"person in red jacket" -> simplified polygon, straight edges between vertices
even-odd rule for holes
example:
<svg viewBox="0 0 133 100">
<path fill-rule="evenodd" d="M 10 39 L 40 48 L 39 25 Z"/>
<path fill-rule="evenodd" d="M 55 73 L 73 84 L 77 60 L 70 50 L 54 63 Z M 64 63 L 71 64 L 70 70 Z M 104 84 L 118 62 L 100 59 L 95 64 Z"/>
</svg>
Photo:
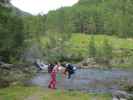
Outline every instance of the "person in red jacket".
<svg viewBox="0 0 133 100">
<path fill-rule="evenodd" d="M 49 83 L 48 88 L 55 89 L 56 89 L 56 83 L 57 83 L 56 79 L 56 75 L 59 69 L 60 65 L 60 63 L 57 63 L 52 70 L 52 72 L 50 74 L 51 78 Z"/>
</svg>

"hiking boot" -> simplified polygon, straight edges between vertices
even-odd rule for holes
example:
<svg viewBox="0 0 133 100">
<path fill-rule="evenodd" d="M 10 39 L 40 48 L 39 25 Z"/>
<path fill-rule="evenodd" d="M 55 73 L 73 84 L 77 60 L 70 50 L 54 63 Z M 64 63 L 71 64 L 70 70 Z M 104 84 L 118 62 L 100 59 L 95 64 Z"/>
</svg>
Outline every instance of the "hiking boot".
<svg viewBox="0 0 133 100">
<path fill-rule="evenodd" d="M 50 84 L 48 87 L 49 88 L 51 88 Z"/>
</svg>

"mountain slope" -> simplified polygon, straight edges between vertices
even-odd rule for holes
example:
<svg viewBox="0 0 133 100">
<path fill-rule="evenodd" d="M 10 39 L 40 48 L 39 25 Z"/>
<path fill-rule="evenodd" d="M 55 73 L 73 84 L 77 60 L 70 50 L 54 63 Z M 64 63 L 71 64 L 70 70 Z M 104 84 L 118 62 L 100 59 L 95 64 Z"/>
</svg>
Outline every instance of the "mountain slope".
<svg viewBox="0 0 133 100">
<path fill-rule="evenodd" d="M 30 15 L 30 14 L 20 10 L 12 5 L 10 2 L 10 0 L 1 0 L 0 2 L 0 6 L 7 8 L 12 9 L 12 11 L 15 15 L 22 16 Z"/>
<path fill-rule="evenodd" d="M 71 7 L 66 7 L 58 9 L 59 10 L 49 12 L 47 16 L 46 27 L 47 31 L 50 32 L 68 32 L 77 33 L 96 34 L 100 34 L 115 35 L 123 37 L 129 37 L 133 36 L 133 28 L 132 30 L 133 24 L 131 23 L 133 20 L 133 1 L 131 0 L 80 0 L 79 2 Z"/>
</svg>

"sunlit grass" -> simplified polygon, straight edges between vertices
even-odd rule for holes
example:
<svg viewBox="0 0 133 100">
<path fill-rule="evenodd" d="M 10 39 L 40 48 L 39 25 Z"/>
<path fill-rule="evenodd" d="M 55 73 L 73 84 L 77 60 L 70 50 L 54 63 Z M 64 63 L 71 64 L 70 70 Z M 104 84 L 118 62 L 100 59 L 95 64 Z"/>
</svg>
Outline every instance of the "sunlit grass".
<svg viewBox="0 0 133 100">
<path fill-rule="evenodd" d="M 132 53 L 133 47 L 133 38 L 121 38 L 116 36 L 102 35 L 94 35 L 95 44 L 96 50 L 102 52 L 100 51 L 104 52 L 104 49 L 103 48 L 105 44 L 105 40 L 108 40 L 108 42 L 112 48 L 113 51 L 112 56 L 113 59 L 118 59 L 120 60 L 124 58 L 124 59 L 128 58 L 129 64 L 128 63 L 123 65 L 123 63 L 120 65 L 121 64 L 117 65 L 116 63 L 112 66 L 116 66 L 118 67 L 119 65 L 123 68 L 128 68 L 132 66 L 131 55 L 133 55 L 133 51 Z M 61 50 L 63 50 L 64 55 L 70 55 L 67 57 L 73 57 L 74 59 L 81 58 L 78 60 L 82 59 L 86 59 L 85 58 L 89 57 L 89 45 L 91 38 L 92 35 L 88 35 L 83 33 L 76 33 L 72 34 L 70 38 L 66 39 L 68 40 L 63 43 L 66 44 L 62 46 Z M 45 49 L 46 44 L 48 41 L 48 37 L 41 37 L 41 41 Z M 52 44 L 55 45 L 55 44 L 56 43 Z M 130 57 L 128 56 L 129 54 L 130 56 Z"/>
<path fill-rule="evenodd" d="M 87 55 L 89 50 L 88 48 L 89 42 L 91 38 L 91 35 L 81 34 L 73 34 L 69 41 L 67 41 L 67 45 L 68 44 L 65 48 L 66 52 L 69 53 L 75 53 L 79 54 L 80 53 L 82 55 Z M 122 49 L 120 48 L 127 49 L 133 49 L 133 39 L 128 39 L 120 38 L 115 36 L 99 35 L 94 35 L 95 43 L 97 48 L 100 47 L 104 46 L 103 45 L 104 40 L 107 39 L 115 51 L 115 49 L 118 49 Z"/>
<path fill-rule="evenodd" d="M 0 89 L 0 100 L 24 100 L 24 98 L 32 94 L 39 89 L 36 87 L 26 87 L 14 86 L 16 87 L 11 87 L 3 89 Z"/>
<path fill-rule="evenodd" d="M 131 39 L 127 38 L 120 38 L 116 36 L 112 36 L 102 35 L 94 35 L 95 42 L 97 46 L 101 46 L 103 43 L 105 38 L 106 39 L 107 39 L 114 48 L 119 48 L 117 49 L 122 48 L 126 48 L 133 49 L 133 39 L 129 38 Z M 83 47 L 87 47 L 89 43 L 89 41 L 91 37 L 91 35 L 81 34 L 73 34 L 69 42 L 71 44 L 75 46 Z"/>
<path fill-rule="evenodd" d="M 18 86 L 14 86 L 16 87 L 11 87 L 3 89 L 0 90 L 0 100 L 27 100 L 27 98 L 32 98 L 36 99 L 33 97 L 39 98 L 39 100 L 111 100 L 111 95 L 107 94 L 97 94 L 89 93 L 85 93 L 74 91 L 58 90 L 51 90 L 38 87 L 28 87 Z"/>
<path fill-rule="evenodd" d="M 94 35 L 96 45 L 98 46 L 102 46 L 105 38 L 106 39 L 110 42 L 111 45 L 112 43 L 113 48 L 120 49 L 118 48 L 122 48 L 133 49 L 133 39 L 131 38 L 120 38 L 116 36 L 100 35 Z M 87 49 L 88 47 L 91 36 L 92 35 L 88 35 L 79 33 L 75 33 L 75 35 L 74 33 L 68 41 L 67 40 L 67 45 L 72 48 L 85 48 Z M 45 46 L 48 41 L 48 38 L 46 37 L 41 37 L 41 39 L 40 39 L 42 43 Z"/>
</svg>

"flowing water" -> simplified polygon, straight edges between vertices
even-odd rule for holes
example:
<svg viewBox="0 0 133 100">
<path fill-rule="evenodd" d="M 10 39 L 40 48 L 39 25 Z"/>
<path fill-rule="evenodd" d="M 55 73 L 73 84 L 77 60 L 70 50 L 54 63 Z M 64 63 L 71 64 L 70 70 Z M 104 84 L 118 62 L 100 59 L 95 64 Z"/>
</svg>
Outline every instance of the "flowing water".
<svg viewBox="0 0 133 100">
<path fill-rule="evenodd" d="M 76 90 L 90 92 L 96 92 L 94 93 L 100 92 L 104 92 L 102 93 L 108 92 L 112 92 L 116 91 L 120 89 L 121 85 L 131 83 L 129 84 L 133 84 L 133 71 L 128 71 L 113 69 L 114 70 L 109 70 L 91 69 L 78 69 L 74 75 L 73 75 L 71 79 L 67 79 L 67 76 L 66 78 L 62 78 L 60 74 L 57 75 L 57 88 L 61 89 Z M 48 83 L 50 79 L 50 75 L 48 73 L 44 73 L 40 72 L 29 81 L 28 84 L 40 86 L 45 87 L 49 86 L 48 85 Z"/>
</svg>

